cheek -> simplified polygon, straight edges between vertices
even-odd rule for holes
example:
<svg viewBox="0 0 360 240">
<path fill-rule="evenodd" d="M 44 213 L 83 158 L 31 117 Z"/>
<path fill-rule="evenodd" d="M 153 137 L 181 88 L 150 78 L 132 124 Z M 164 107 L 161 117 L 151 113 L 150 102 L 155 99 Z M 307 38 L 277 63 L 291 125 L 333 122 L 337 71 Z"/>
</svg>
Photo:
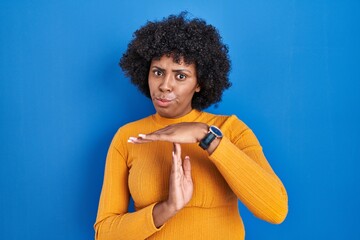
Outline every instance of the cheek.
<svg viewBox="0 0 360 240">
<path fill-rule="evenodd" d="M 151 92 L 155 89 L 154 82 L 149 79 L 148 82 L 148 87 L 150 92 Z"/>
<path fill-rule="evenodd" d="M 183 90 L 180 94 L 179 92 L 179 96 L 182 100 L 183 99 L 191 100 L 195 92 L 194 89 L 188 89 L 184 91 Z"/>
</svg>

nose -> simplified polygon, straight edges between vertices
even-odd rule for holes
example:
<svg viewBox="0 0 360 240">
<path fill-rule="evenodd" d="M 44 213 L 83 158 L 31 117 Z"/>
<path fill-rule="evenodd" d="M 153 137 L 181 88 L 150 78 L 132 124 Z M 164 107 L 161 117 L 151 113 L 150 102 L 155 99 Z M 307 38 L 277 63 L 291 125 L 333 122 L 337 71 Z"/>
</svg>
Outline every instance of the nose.
<svg viewBox="0 0 360 240">
<path fill-rule="evenodd" d="M 164 76 L 162 80 L 160 86 L 159 84 L 159 89 L 163 92 L 168 92 L 172 91 L 172 81 L 171 76 L 172 75 L 168 74 Z"/>
</svg>

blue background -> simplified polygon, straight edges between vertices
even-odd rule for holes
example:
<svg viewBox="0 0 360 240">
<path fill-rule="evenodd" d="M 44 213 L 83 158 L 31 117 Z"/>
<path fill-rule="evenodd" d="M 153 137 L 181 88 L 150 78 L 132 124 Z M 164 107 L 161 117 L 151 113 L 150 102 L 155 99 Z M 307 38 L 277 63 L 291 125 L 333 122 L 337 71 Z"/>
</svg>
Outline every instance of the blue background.
<svg viewBox="0 0 360 240">
<path fill-rule="evenodd" d="M 113 135 L 120 125 L 154 113 L 153 105 L 134 88 L 124 76 L 117 64 L 134 31 L 148 20 L 154 20 L 186 9 L 194 16 L 203 18 L 218 28 L 230 50 L 232 69 L 230 78 L 234 86 L 224 94 L 223 100 L 217 108 L 211 107 L 208 111 L 224 114 L 235 114 L 252 128 L 258 137 L 271 164 L 286 186 L 289 196 L 289 215 L 282 225 L 272 225 L 257 219 L 241 205 L 240 209 L 245 223 L 247 239 L 360 239 L 359 217 L 360 209 L 359 167 L 360 77 L 360 1 L 341 0 L 205 1 L 150 1 L 70 0 L 0 1 L 0 161 L 0 239 L 93 239 L 93 229 L 102 182 L 106 152 Z"/>
</svg>

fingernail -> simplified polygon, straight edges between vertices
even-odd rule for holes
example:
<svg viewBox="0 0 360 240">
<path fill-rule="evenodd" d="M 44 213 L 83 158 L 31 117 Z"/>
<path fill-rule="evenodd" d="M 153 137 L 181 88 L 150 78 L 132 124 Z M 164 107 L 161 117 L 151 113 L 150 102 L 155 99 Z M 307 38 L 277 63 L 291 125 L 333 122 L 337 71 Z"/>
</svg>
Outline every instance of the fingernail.
<svg viewBox="0 0 360 240">
<path fill-rule="evenodd" d="M 144 138 L 147 136 L 144 134 L 138 134 L 139 137 Z"/>
<path fill-rule="evenodd" d="M 190 159 L 190 157 L 189 156 L 185 156 L 185 159 Z"/>
<path fill-rule="evenodd" d="M 127 142 L 130 143 L 134 143 L 132 140 L 128 139 Z"/>
</svg>

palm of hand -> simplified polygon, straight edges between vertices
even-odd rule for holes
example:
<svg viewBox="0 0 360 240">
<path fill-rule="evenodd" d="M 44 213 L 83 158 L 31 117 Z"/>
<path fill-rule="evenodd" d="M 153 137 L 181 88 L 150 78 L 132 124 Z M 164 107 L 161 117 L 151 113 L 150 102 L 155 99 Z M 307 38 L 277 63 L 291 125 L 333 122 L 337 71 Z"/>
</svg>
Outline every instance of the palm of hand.
<svg viewBox="0 0 360 240">
<path fill-rule="evenodd" d="M 191 176 L 191 166 L 189 157 L 185 157 L 183 164 L 181 158 L 181 149 L 180 144 L 174 144 L 174 151 L 172 156 L 173 158 L 173 163 L 170 176 L 169 189 L 169 193 L 168 204 L 172 207 L 177 211 L 183 208 L 191 199 L 193 192 L 193 182 Z"/>
</svg>

